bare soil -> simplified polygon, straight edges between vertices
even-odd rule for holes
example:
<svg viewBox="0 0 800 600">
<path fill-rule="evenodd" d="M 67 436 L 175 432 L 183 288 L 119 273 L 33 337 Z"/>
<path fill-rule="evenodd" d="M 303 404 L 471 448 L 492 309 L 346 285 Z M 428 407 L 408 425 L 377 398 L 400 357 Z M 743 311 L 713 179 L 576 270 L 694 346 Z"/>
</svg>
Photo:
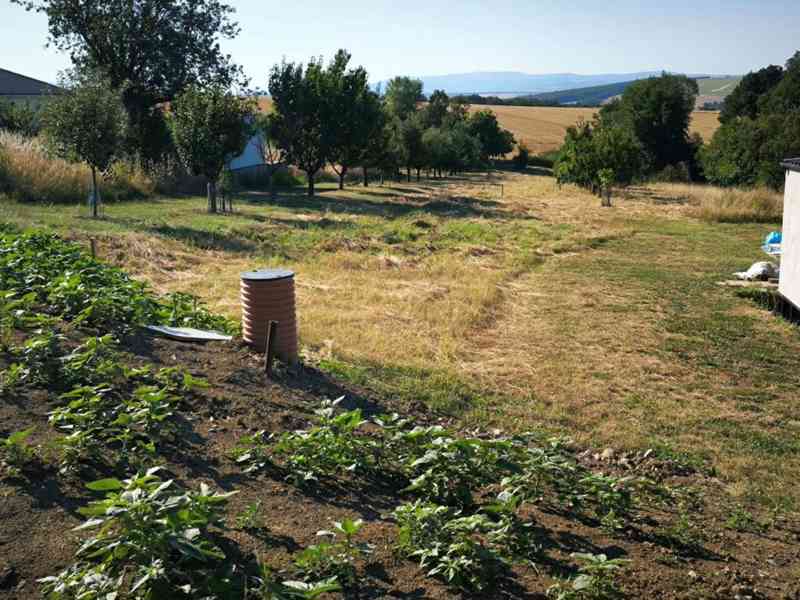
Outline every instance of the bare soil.
<svg viewBox="0 0 800 600">
<path fill-rule="evenodd" d="M 429 411 L 420 403 L 394 401 L 336 381 L 312 367 L 281 368 L 272 382 L 265 379 L 259 356 L 240 343 L 187 344 L 141 334 L 124 341 L 132 364 L 179 365 L 209 382 L 209 388 L 187 398 L 180 412 L 179 433 L 164 453 L 166 470 L 186 487 L 197 488 L 202 481 L 222 490 L 240 490 L 231 500 L 227 530 L 218 532 L 225 553 L 247 564 L 257 559 L 289 573 L 292 553 L 317 541 L 316 532 L 343 518 L 362 518 L 367 523 L 359 536 L 375 545 L 374 554 L 360 568 L 360 588 L 343 596 L 363 598 L 455 598 L 461 596 L 392 552 L 397 530 L 388 514 L 405 499 L 385 480 L 323 481 L 314 492 L 299 491 L 277 473 L 248 477 L 228 456 L 240 437 L 261 430 L 278 433 L 307 426 L 320 399 L 344 397 L 344 408 L 361 407 L 366 415 L 395 412 L 413 416 L 423 423 L 439 423 L 458 428 L 456 420 Z M 690 525 L 676 529 L 678 508 L 643 508 L 631 527 L 615 534 L 605 533 L 596 522 L 573 514 L 531 510 L 528 516 L 535 524 L 542 550 L 535 567 L 515 567 L 506 585 L 479 595 L 484 598 L 543 598 L 555 578 L 574 574 L 573 552 L 602 553 L 631 560 L 620 579 L 628 598 L 763 598 L 800 599 L 800 521 L 782 516 L 771 519 L 763 533 L 742 533 L 724 526 L 731 509 L 721 483 L 709 473 L 692 472 L 681 465 L 644 456 L 618 454 L 604 461 L 596 450 L 576 449 L 582 461 L 603 472 L 648 474 L 687 491 L 692 501 L 681 509 Z M 120 474 L 88 471 L 65 476 L 46 460 L 19 478 L 0 480 L 0 599 L 40 598 L 36 579 L 58 572 L 73 560 L 81 535 L 71 529 L 83 521 L 76 510 L 94 498 L 82 483 L 100 477 Z M 58 436 L 47 422 L 47 413 L 57 405 L 57 396 L 33 389 L 0 402 L 0 436 L 35 425 L 34 442 L 47 450 Z M 262 528 L 244 531 L 233 529 L 235 517 L 256 500 L 261 503 Z"/>
</svg>

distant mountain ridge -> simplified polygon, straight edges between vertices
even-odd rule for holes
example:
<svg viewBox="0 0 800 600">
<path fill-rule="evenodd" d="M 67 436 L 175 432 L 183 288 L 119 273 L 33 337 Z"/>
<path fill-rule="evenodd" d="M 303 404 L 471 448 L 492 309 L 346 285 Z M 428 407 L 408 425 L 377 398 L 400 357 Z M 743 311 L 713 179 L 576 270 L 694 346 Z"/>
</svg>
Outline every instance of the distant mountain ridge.
<svg viewBox="0 0 800 600">
<path fill-rule="evenodd" d="M 416 77 L 423 81 L 423 90 L 427 95 L 437 89 L 442 89 L 449 94 L 516 95 L 534 95 L 552 92 L 561 92 L 572 89 L 623 83 L 660 75 L 662 70 L 627 73 L 586 75 L 570 73 L 542 74 L 530 74 L 521 72 L 505 71 L 479 72 L 426 76 Z M 385 89 L 387 82 L 383 81 L 375 85 Z M 708 75 L 694 74 L 690 77 L 707 77 Z"/>
</svg>

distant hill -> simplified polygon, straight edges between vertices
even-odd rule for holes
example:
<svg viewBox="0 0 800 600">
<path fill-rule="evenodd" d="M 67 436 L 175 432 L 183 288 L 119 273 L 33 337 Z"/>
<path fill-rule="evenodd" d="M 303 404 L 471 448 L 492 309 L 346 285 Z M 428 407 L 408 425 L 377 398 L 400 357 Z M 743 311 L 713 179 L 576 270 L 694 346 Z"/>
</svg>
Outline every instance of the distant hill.
<svg viewBox="0 0 800 600">
<path fill-rule="evenodd" d="M 634 81 L 626 81 L 611 84 L 551 92 L 529 96 L 533 99 L 548 103 L 563 105 L 590 106 L 598 106 L 611 98 L 622 94 Z"/>
<path fill-rule="evenodd" d="M 630 81 L 659 75 L 660 71 L 619 74 L 580 75 L 568 73 L 535 75 L 518 72 L 480 72 L 418 77 L 423 81 L 424 91 L 427 95 L 437 89 L 442 89 L 450 95 L 462 94 L 503 95 L 530 95 Z M 384 89 L 387 81 L 379 84 Z"/>
<path fill-rule="evenodd" d="M 518 102 L 522 104 L 528 100 L 544 104 L 568 106 L 599 106 L 613 98 L 621 95 L 635 80 L 616 83 L 556 91 L 515 97 L 507 102 L 513 104 Z M 719 104 L 723 102 L 725 97 L 733 91 L 741 80 L 741 76 L 715 77 L 702 76 L 696 78 L 700 92 L 697 103 L 699 109 L 706 103 Z"/>
<path fill-rule="evenodd" d="M 417 77 L 423 82 L 423 90 L 427 95 L 437 89 L 442 89 L 450 95 L 467 95 L 472 94 L 500 96 L 506 98 L 513 96 L 530 96 L 625 83 L 660 75 L 663 71 L 649 71 L 629 73 L 583 75 L 570 73 L 548 74 L 530 74 L 519 72 L 497 71 L 495 72 L 477 72 Z M 705 74 L 691 74 L 690 77 L 705 78 L 709 81 L 723 81 L 722 86 L 736 78 L 726 79 Z M 374 86 L 384 88 L 388 82 L 382 81 Z"/>
</svg>

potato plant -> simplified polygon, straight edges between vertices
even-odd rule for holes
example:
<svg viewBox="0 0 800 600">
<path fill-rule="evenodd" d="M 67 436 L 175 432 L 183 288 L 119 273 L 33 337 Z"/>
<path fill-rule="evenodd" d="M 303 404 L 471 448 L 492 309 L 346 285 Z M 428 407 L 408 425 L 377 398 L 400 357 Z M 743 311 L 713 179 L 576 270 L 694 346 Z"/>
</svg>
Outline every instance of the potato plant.
<svg viewBox="0 0 800 600">
<path fill-rule="evenodd" d="M 27 444 L 27 440 L 33 432 L 33 428 L 11 433 L 5 438 L 0 438 L 0 474 L 10 477 L 17 477 L 22 474 L 23 469 L 35 459 L 35 454 L 33 448 Z"/>
<path fill-rule="evenodd" d="M 326 541 L 305 548 L 295 559 L 294 564 L 299 573 L 307 579 L 319 579 L 334 580 L 347 588 L 355 587 L 357 583 L 356 562 L 364 558 L 372 552 L 371 544 L 356 542 L 355 537 L 363 526 L 363 521 L 359 519 L 355 520 L 346 519 L 340 522 L 333 522 L 333 530 L 324 530 L 317 532 L 317 536 L 326 537 Z"/>
<path fill-rule="evenodd" d="M 419 565 L 429 576 L 440 577 L 451 586 L 468 591 L 479 591 L 492 586 L 507 568 L 508 562 L 502 551 L 492 540 L 492 534 L 498 527 L 483 514 L 464 516 L 450 507 L 426 503 L 419 500 L 413 503 L 401 505 L 393 514 L 399 525 L 398 550 L 404 555 L 419 561 Z"/>
<path fill-rule="evenodd" d="M 622 597 L 622 593 L 616 583 L 615 579 L 619 571 L 630 561 L 623 559 L 610 559 L 604 554 L 573 553 L 572 557 L 578 560 L 581 564 L 578 569 L 578 575 L 569 581 L 557 583 L 549 588 L 547 593 L 549 597 L 555 600 L 611 600 Z"/>
<path fill-rule="evenodd" d="M 173 294 L 158 299 L 146 285 L 131 278 L 121 270 L 98 261 L 86 254 L 80 246 L 49 234 L 35 233 L 5 233 L 0 236 L 0 287 L 6 294 L 25 295 L 27 303 L 46 307 L 41 313 L 52 316 L 57 316 L 78 326 L 87 326 L 106 332 L 127 333 L 139 325 L 154 324 L 208 328 L 234 333 L 238 330 L 238 325 L 223 317 L 212 314 L 193 296 L 186 294 Z"/>
<path fill-rule="evenodd" d="M 289 473 L 288 478 L 299 485 L 316 480 L 321 477 L 331 477 L 343 472 L 360 473 L 368 471 L 373 463 L 371 458 L 374 442 L 367 436 L 358 432 L 366 422 L 359 409 L 336 414 L 336 408 L 343 398 L 333 401 L 324 401 L 319 409 L 315 410 L 317 424 L 308 429 L 283 434 L 274 447 L 274 453 L 282 458 L 283 466 Z"/>
<path fill-rule="evenodd" d="M 214 543 L 208 529 L 219 523 L 223 507 L 234 492 L 222 494 L 212 492 L 204 483 L 197 492 L 180 490 L 171 480 L 164 481 L 159 478 L 159 468 L 154 468 L 122 481 L 115 479 L 98 480 L 87 485 L 90 490 L 107 494 L 103 498 L 78 511 L 89 519 L 75 530 L 94 532 L 77 551 L 77 562 L 58 574 L 41 580 L 45 595 L 54 600 L 64 599 L 121 597 L 132 598 L 164 598 L 199 597 L 208 592 L 208 581 L 225 555 Z"/>
</svg>

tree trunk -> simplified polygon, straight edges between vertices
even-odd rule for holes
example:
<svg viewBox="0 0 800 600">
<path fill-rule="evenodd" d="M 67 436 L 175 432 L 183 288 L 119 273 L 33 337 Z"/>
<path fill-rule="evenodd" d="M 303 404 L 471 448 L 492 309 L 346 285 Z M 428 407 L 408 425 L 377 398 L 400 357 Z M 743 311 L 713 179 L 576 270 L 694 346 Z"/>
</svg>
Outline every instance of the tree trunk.
<svg viewBox="0 0 800 600">
<path fill-rule="evenodd" d="M 368 167 L 364 166 L 363 169 L 363 186 L 367 188 L 369 184 Z"/>
<path fill-rule="evenodd" d="M 411 168 L 409 167 L 407 167 L 407 182 L 410 183 L 411 181 Z"/>
<path fill-rule="evenodd" d="M 342 167 L 341 173 L 339 175 L 339 190 L 343 190 L 344 188 L 344 180 L 347 172 L 346 168 Z"/>
<path fill-rule="evenodd" d="M 308 182 L 307 195 L 312 198 L 315 194 L 315 189 L 314 174 L 309 173 L 308 176 Z"/>
<path fill-rule="evenodd" d="M 384 173 L 381 169 L 380 178 L 380 185 L 383 186 L 385 182 L 385 178 Z"/>
<path fill-rule="evenodd" d="M 422 169 L 418 168 L 416 170 L 416 181 L 419 182 L 421 181 L 421 170 Z"/>
<path fill-rule="evenodd" d="M 91 167 L 92 181 L 92 186 L 91 205 L 92 217 L 97 219 L 98 215 L 98 191 L 96 174 L 96 170 L 94 166 Z"/>
<path fill-rule="evenodd" d="M 209 180 L 207 184 L 208 213 L 215 214 L 217 211 L 216 192 L 217 194 L 216 186 L 216 182 Z"/>
</svg>

